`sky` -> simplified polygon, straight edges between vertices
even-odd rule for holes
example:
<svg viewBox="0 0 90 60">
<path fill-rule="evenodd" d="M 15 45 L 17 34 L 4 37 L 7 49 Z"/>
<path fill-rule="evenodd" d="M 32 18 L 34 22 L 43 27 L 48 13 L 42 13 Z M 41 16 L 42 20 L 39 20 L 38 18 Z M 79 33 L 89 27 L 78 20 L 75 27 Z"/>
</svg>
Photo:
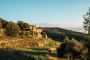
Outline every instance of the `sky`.
<svg viewBox="0 0 90 60">
<path fill-rule="evenodd" d="M 85 15 L 89 10 L 90 4 L 90 0 L 0 0 L 0 18 L 1 18 L 8 21 L 8 22 L 11 21 L 17 23 L 17 21 L 22 21 L 28 23 L 32 25 L 36 25 L 38 27 L 58 27 L 67 29 L 80 32 L 85 32 L 83 26 L 83 20 L 84 22 L 83 15 Z"/>
</svg>

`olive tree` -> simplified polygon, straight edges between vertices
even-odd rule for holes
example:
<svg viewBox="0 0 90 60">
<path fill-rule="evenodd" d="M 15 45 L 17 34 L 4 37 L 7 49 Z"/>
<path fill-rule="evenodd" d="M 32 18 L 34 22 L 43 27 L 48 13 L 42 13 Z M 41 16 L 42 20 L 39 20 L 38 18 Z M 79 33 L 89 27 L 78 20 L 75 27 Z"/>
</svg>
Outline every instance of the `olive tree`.
<svg viewBox="0 0 90 60">
<path fill-rule="evenodd" d="M 78 58 L 83 60 L 87 59 L 86 58 L 85 54 L 88 52 L 88 49 L 82 46 L 84 45 L 80 43 L 76 40 L 74 39 L 70 40 L 69 42 L 65 42 L 60 45 L 61 46 L 57 48 L 58 57 L 62 58 L 65 57 L 69 58 L 73 57 L 73 60 L 76 58 Z"/>
<path fill-rule="evenodd" d="M 20 28 L 21 30 L 23 27 L 23 23 L 24 25 L 23 21 L 18 21 L 17 24 Z"/>
<path fill-rule="evenodd" d="M 19 31 L 20 29 L 18 25 L 10 21 L 5 28 L 6 28 L 7 32 L 6 30 L 6 34 L 9 36 L 16 37 L 19 35 Z"/>
<path fill-rule="evenodd" d="M 24 23 L 23 26 L 23 28 L 29 28 L 29 24 L 28 23 Z"/>
<path fill-rule="evenodd" d="M 68 36 L 61 36 L 61 40 L 63 40 L 65 42 L 69 42 L 69 40 Z"/>
</svg>

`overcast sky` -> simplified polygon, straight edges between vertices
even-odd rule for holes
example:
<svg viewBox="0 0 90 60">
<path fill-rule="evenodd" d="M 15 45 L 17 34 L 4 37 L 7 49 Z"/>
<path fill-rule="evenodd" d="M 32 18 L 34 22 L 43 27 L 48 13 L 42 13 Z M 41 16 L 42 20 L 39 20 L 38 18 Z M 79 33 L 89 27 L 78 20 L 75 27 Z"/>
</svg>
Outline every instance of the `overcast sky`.
<svg viewBox="0 0 90 60">
<path fill-rule="evenodd" d="M 90 4 L 90 0 L 0 0 L 0 18 L 3 18 L 4 20 L 11 21 L 15 22 L 15 23 L 20 20 L 24 22 L 26 22 L 30 24 L 34 24 L 35 26 L 35 23 L 37 27 L 56 27 L 65 28 L 70 30 L 79 31 L 83 32 L 84 31 L 83 26 L 83 20 L 84 22 L 83 15 L 85 15 L 89 10 Z"/>
</svg>

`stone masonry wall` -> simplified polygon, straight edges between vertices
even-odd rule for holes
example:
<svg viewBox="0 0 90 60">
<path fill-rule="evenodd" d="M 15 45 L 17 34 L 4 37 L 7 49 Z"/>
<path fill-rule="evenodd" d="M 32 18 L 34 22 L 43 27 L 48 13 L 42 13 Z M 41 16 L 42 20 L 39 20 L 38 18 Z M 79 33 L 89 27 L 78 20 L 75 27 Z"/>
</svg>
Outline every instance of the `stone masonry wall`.
<svg viewBox="0 0 90 60">
<path fill-rule="evenodd" d="M 42 29 L 38 29 L 37 27 L 36 31 L 37 33 L 41 33 L 42 31 Z"/>
</svg>

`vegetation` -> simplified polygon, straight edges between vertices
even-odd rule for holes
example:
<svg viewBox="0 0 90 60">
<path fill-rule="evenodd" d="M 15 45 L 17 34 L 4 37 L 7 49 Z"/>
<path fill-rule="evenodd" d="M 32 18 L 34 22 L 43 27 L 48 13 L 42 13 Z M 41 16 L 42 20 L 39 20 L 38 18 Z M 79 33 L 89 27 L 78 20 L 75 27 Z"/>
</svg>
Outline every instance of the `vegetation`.
<svg viewBox="0 0 90 60">
<path fill-rule="evenodd" d="M 84 47 L 85 45 L 88 49 L 90 53 L 90 36 L 89 35 L 85 36 L 84 42 L 83 40 L 84 45 Z"/>
<path fill-rule="evenodd" d="M 24 23 L 23 26 L 23 28 L 29 28 L 29 24 L 28 23 Z"/>
<path fill-rule="evenodd" d="M 22 22 L 24 21 L 18 21 L 17 24 L 16 24 L 12 22 L 8 22 L 5 20 L 1 18 L 0 19 L 0 29 L 5 28 L 6 30 L 7 38 L 0 38 L 1 43 L 0 46 L 3 48 L 1 49 L 0 50 L 0 60 L 4 60 L 4 56 L 5 58 L 5 60 L 7 59 L 8 60 L 49 60 L 51 59 L 49 59 L 50 56 L 55 57 L 52 59 L 51 60 L 52 60 L 55 58 L 60 58 L 58 59 L 61 60 L 66 60 L 68 58 L 73 58 L 73 60 L 78 59 L 84 60 L 89 59 L 90 59 L 90 16 L 88 17 L 85 16 L 90 14 L 89 13 L 89 12 L 84 16 L 84 20 L 83 24 L 84 24 L 83 26 L 86 31 L 88 31 L 88 34 L 80 33 L 82 32 L 77 32 L 61 28 L 55 27 L 50 28 L 48 27 L 44 28 L 40 27 L 38 27 L 44 30 L 42 31 L 44 32 L 40 33 L 46 35 L 46 33 L 48 37 L 50 37 L 49 39 L 41 38 L 40 39 L 38 38 L 34 39 L 33 37 L 27 37 L 32 35 L 32 31 L 33 30 L 29 29 L 29 24 L 27 23 Z M 55 47 L 60 46 L 57 49 L 57 51 L 55 50 L 50 53 L 47 53 L 46 51 L 51 48 L 57 48 Z M 43 47 L 37 46 L 40 45 L 39 43 L 43 42 L 41 43 L 47 43 L 46 45 L 41 44 L 42 45 L 43 45 Z M 26 30 L 28 27 L 29 31 L 20 31 L 25 28 Z M 13 38 L 19 36 L 19 34 L 24 38 Z M 35 32 L 34 30 L 34 35 L 39 35 Z M 9 42 L 4 42 L 4 41 L 8 41 Z M 47 42 L 44 41 L 48 40 L 47 41 Z M 48 57 L 48 55 L 50 55 L 49 57 Z M 74 38 L 76 39 L 71 39 Z M 3 39 L 3 43 L 2 41 Z M 9 37 L 10 36 L 12 37 Z M 51 38 L 53 39 L 50 39 Z"/>
<path fill-rule="evenodd" d="M 50 45 L 46 45 L 42 47 L 27 47 L 24 45 L 22 46 L 13 47 L 11 48 L 11 44 L 17 44 L 18 43 L 19 44 L 19 43 L 27 43 L 28 42 L 34 43 L 34 42 L 42 42 L 43 43 L 43 40 L 45 40 L 45 38 L 35 39 L 34 38 L 25 38 L 25 40 L 18 40 L 18 41 L 15 41 L 15 39 L 17 40 L 16 38 L 9 41 L 7 40 L 8 42 L 4 43 L 3 45 L 5 45 L 5 44 L 10 44 L 10 46 L 9 47 L 4 48 L 5 46 L 2 48 L 2 50 L 0 49 L 0 52 L 1 54 L 0 55 L 1 57 L 0 58 L 1 60 L 4 60 L 4 58 L 8 60 L 33 60 L 34 59 L 34 60 L 49 60 L 49 56 L 46 55 L 48 53 L 46 52 L 51 46 L 50 46 L 51 44 Z M 57 54 L 56 51 L 54 51 L 52 53 L 50 53 L 51 56 L 57 57 Z M 52 45 L 57 45 L 55 44 L 56 43 L 56 41 L 54 41 L 48 38 L 47 41 L 54 43 Z M 13 42 L 12 40 L 14 40 Z M 5 53 L 7 53 L 5 54 Z M 53 54 L 55 54 L 53 55 Z M 2 39 L 1 39 L 2 40 Z M 29 46 L 29 45 L 28 46 Z M 53 47 L 53 46 L 52 46 Z M 6 58 L 5 57 L 6 57 Z"/>
<path fill-rule="evenodd" d="M 82 17 L 84 17 L 84 22 L 83 23 L 84 25 L 83 26 L 86 31 L 88 31 L 88 34 L 90 34 L 90 12 L 86 12 L 88 13 Z M 89 9 L 89 11 L 90 11 L 90 10 Z M 88 16 L 88 17 L 87 18 L 87 16 Z"/>
<path fill-rule="evenodd" d="M 21 29 L 25 28 L 29 28 L 29 24 L 27 23 L 22 22 L 24 21 L 18 21 L 17 24 L 20 28 Z"/>
<path fill-rule="evenodd" d="M 20 28 L 21 30 L 23 27 L 23 21 L 18 21 L 17 24 Z"/>
<path fill-rule="evenodd" d="M 7 35 L 10 36 L 15 37 L 19 36 L 19 31 L 20 29 L 18 25 L 12 22 L 9 22 L 6 27 L 5 27 L 7 31 L 6 32 Z"/>
<path fill-rule="evenodd" d="M 41 34 L 48 35 L 44 32 L 41 32 Z"/>
<path fill-rule="evenodd" d="M 7 21 L 1 18 L 0 19 L 0 20 L 2 24 L 2 28 L 5 28 L 8 23 Z"/>
<path fill-rule="evenodd" d="M 65 43 L 65 41 L 68 42 L 69 42 L 69 38 L 66 36 L 61 36 L 61 41 L 62 39 Z"/>
<path fill-rule="evenodd" d="M 84 39 L 85 34 L 84 33 L 76 32 L 73 31 L 60 28 L 51 28 L 47 27 L 49 28 L 41 28 L 44 30 L 42 31 L 46 33 L 48 37 L 52 38 L 54 40 L 58 41 L 62 41 L 60 37 L 65 36 L 67 36 L 69 39 L 70 41 L 73 37 L 74 38 L 79 41 L 81 40 L 85 40 Z"/>
<path fill-rule="evenodd" d="M 62 43 L 60 47 L 58 48 L 57 49 L 58 57 L 63 58 L 63 57 L 67 57 L 68 58 L 73 57 L 73 60 L 76 58 L 83 59 L 81 60 L 85 59 L 86 60 L 85 54 L 88 52 L 88 49 L 84 47 L 83 46 L 82 44 L 77 41 L 73 39 L 71 40 L 67 43 Z"/>
</svg>

